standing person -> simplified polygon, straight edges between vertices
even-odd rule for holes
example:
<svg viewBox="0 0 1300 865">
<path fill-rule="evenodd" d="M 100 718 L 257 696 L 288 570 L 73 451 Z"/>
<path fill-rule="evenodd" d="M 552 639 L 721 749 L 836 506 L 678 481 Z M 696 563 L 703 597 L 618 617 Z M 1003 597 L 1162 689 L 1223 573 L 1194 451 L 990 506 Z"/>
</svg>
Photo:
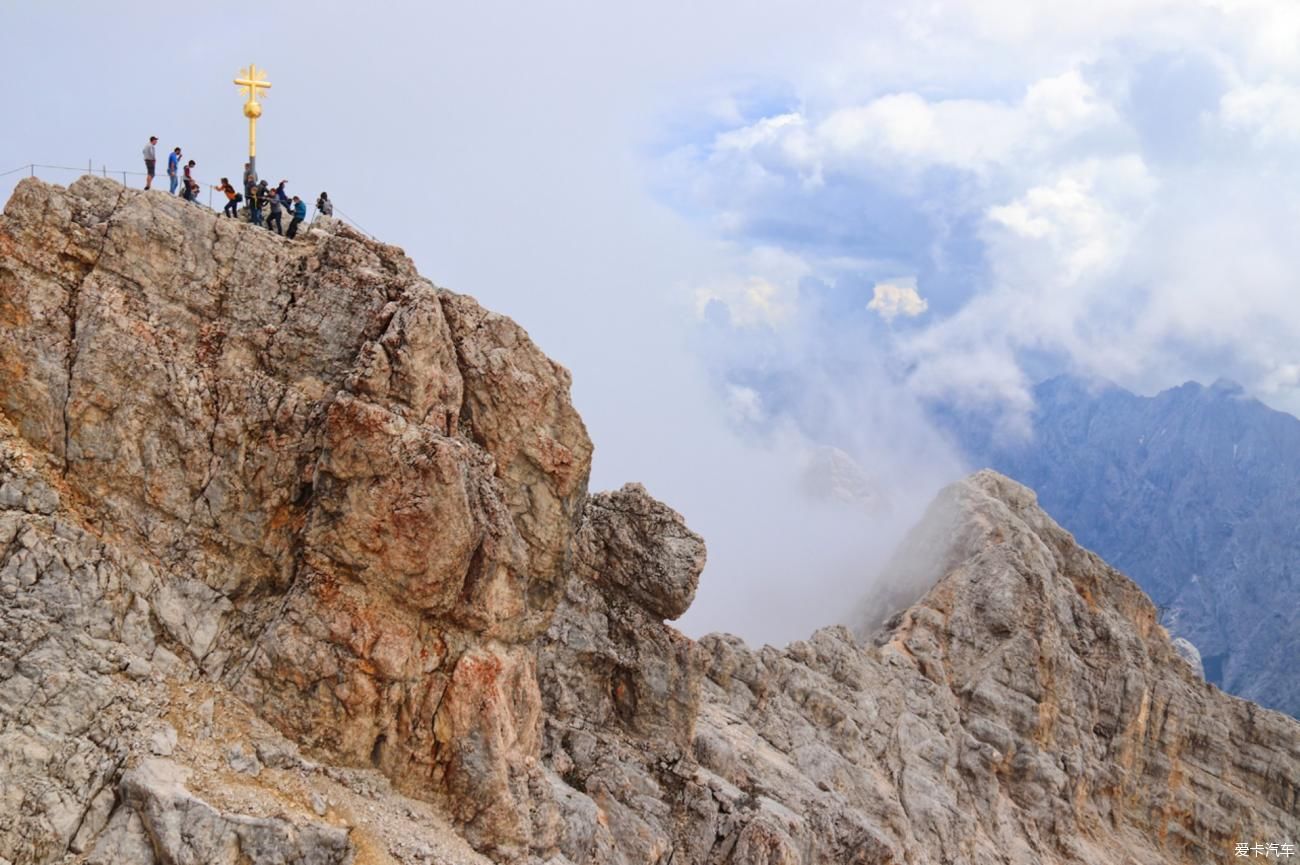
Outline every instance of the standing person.
<svg viewBox="0 0 1300 865">
<path fill-rule="evenodd" d="M 158 140 L 157 136 L 151 136 L 148 143 L 143 149 L 143 154 L 146 170 L 146 179 L 144 189 L 147 190 L 151 189 L 152 181 L 155 175 L 156 158 L 155 147 Z"/>
<path fill-rule="evenodd" d="M 220 185 L 211 187 L 222 192 L 226 195 L 227 202 L 223 209 L 224 215 L 230 218 L 236 218 L 237 207 L 240 196 L 227 178 L 222 177 Z"/>
<path fill-rule="evenodd" d="M 167 173 L 169 178 L 170 194 L 175 195 L 178 184 L 179 164 L 182 157 L 182 151 L 180 147 L 176 147 L 168 157 L 168 162 Z"/>
<path fill-rule="evenodd" d="M 257 175 L 250 163 L 245 163 L 244 168 L 243 182 L 245 197 L 251 199 L 253 188 L 257 185 L 258 179 Z"/>
<path fill-rule="evenodd" d="M 184 169 L 183 183 L 184 189 L 183 197 L 188 201 L 195 202 L 198 185 L 194 180 L 192 174 L 192 170 L 196 165 L 195 160 L 189 160 Z"/>
<path fill-rule="evenodd" d="M 333 216 L 333 206 L 326 192 L 322 191 L 316 203 L 316 208 L 323 216 Z"/>
<path fill-rule="evenodd" d="M 249 220 L 252 225 L 262 225 L 262 209 L 263 205 L 262 192 L 261 188 L 256 185 L 252 185 L 247 200 L 249 216 Z"/>
<path fill-rule="evenodd" d="M 275 194 L 282 206 L 288 209 L 291 205 L 290 199 L 285 189 L 287 182 L 286 180 L 281 180 L 277 186 L 275 192 Z"/>
<path fill-rule="evenodd" d="M 266 222 L 266 226 L 268 230 L 274 229 L 277 234 L 283 234 L 282 223 L 282 206 L 278 197 L 272 194 L 269 198 L 269 215 Z"/>
<path fill-rule="evenodd" d="M 286 238 L 293 239 L 296 235 L 298 226 L 306 218 L 306 209 L 305 202 L 301 201 L 297 195 L 292 198 L 293 205 L 292 208 L 292 218 L 289 226 L 286 232 Z"/>
</svg>

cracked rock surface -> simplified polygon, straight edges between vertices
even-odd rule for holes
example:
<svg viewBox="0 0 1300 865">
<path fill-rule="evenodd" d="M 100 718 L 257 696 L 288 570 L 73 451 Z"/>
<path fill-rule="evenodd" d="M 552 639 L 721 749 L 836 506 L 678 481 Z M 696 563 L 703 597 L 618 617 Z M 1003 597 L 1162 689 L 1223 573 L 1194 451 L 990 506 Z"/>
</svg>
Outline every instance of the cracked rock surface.
<svg viewBox="0 0 1300 865">
<path fill-rule="evenodd" d="M 904 548 L 854 630 L 833 626 L 789 647 L 752 649 L 731 636 L 690 640 L 665 623 L 688 609 L 705 563 L 704 541 L 639 485 L 588 495 L 591 442 L 569 400 L 569 377 L 513 322 L 420 277 L 404 254 L 326 219 L 292 242 L 175 199 L 87 176 L 66 189 L 27 179 L 17 186 L 0 229 L 0 863 L 468 863 L 785 865 L 789 863 L 1098 863 L 1226 861 L 1239 841 L 1294 842 L 1300 813 L 1300 723 L 1223 694 L 1200 679 L 1157 623 L 1149 599 L 1050 520 L 1027 489 L 988 471 L 947 489 Z"/>
</svg>

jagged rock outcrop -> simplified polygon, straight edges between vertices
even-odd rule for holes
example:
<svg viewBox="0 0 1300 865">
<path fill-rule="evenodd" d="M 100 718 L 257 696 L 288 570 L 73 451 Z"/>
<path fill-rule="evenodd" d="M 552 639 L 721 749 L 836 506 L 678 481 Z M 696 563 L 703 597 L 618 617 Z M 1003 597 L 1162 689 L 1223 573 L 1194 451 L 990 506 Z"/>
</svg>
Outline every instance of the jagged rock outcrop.
<svg viewBox="0 0 1300 865">
<path fill-rule="evenodd" d="M 683 613 L 693 596 L 706 557 L 703 541 L 686 527 L 681 516 L 649 497 L 642 486 L 631 484 L 616 492 L 591 496 L 576 544 L 575 567 L 553 624 L 538 646 L 541 688 L 547 712 L 545 754 L 565 826 L 557 842 L 573 862 L 658 862 L 678 848 L 678 822 L 659 768 L 689 763 L 707 656 L 699 645 L 663 623 Z"/>
<path fill-rule="evenodd" d="M 665 748 L 676 739 L 661 729 L 650 743 L 600 709 L 586 716 L 572 707 L 601 705 L 595 700 L 548 703 L 552 762 L 607 815 L 612 838 L 565 848 L 574 862 L 655 862 L 671 851 L 693 863 L 1045 862 L 1218 862 L 1232 856 L 1239 840 L 1293 838 L 1300 814 L 1300 727 L 1289 718 L 1224 695 L 1195 676 L 1156 621 L 1155 608 L 1133 583 L 1084 550 L 1037 507 L 1030 490 L 987 471 L 944 492 L 889 571 L 899 592 L 921 593 L 937 572 L 940 580 L 878 629 L 828 628 L 785 649 L 751 650 L 734 637 L 712 636 L 699 642 L 707 657 L 689 758 Z M 549 634 L 577 652 L 603 636 L 604 620 L 596 616 L 593 627 Z M 632 644 L 653 647 L 664 627 L 642 622 Z M 662 651 L 660 666 L 676 656 Z"/>
<path fill-rule="evenodd" d="M 1061 376 L 1035 386 L 1032 437 L 1023 441 L 1008 440 L 981 418 L 956 416 L 948 420 L 955 437 L 973 458 L 1036 489 L 1044 506 L 1085 544 L 1132 577 L 1161 607 L 1163 625 L 1197 647 L 1208 680 L 1230 692 L 1300 719 L 1300 546 L 1295 543 L 1300 511 L 1300 419 L 1268 407 L 1231 382 L 1220 380 L 1207 387 L 1191 381 L 1150 396 L 1140 396 L 1108 382 Z"/>
<path fill-rule="evenodd" d="M 326 222 L 291 242 L 171 198 L 85 177 L 67 189 L 24 180 L 0 219 L 0 841 L 0 865 L 56 862 L 547 863 L 774 865 L 778 863 L 1223 861 L 1240 841 L 1292 841 L 1300 811 L 1300 724 L 1218 692 L 1180 658 L 1144 595 L 1048 519 L 1026 488 L 985 472 L 947 490 L 898 557 L 872 626 L 829 628 L 780 651 L 717 635 L 694 642 L 666 624 L 689 607 L 706 559 L 703 541 L 639 485 L 587 495 L 591 445 L 568 397 L 569 374 L 544 356 L 517 325 L 421 278 L 401 252 Z"/>
</svg>

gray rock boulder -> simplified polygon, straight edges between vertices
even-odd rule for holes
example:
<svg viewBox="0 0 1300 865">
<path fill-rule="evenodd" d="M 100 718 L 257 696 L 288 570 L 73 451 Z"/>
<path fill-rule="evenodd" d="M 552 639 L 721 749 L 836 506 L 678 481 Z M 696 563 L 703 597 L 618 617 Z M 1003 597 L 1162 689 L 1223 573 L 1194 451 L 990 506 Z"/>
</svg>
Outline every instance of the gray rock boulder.
<svg viewBox="0 0 1300 865">
<path fill-rule="evenodd" d="M 616 492 L 599 493 L 588 498 L 576 543 L 578 572 L 602 586 L 605 592 L 622 594 L 653 615 L 669 620 L 679 618 L 691 605 L 706 558 L 704 540 L 689 529 L 680 515 L 648 494 L 641 484 L 629 483 Z"/>
<path fill-rule="evenodd" d="M 1204 669 L 1201 655 L 1196 646 L 1186 639 L 1181 637 L 1176 637 L 1171 641 L 1178 654 L 1201 679 L 1205 678 Z"/>
<path fill-rule="evenodd" d="M 164 865 L 185 865 L 189 863 L 213 865 L 345 865 L 355 855 L 346 830 L 316 822 L 295 823 L 277 818 L 258 818 L 221 812 L 190 793 L 184 785 L 188 773 L 181 767 L 165 760 L 149 758 L 123 776 L 120 790 L 125 812 L 103 836 L 90 858 L 108 862 L 112 855 L 134 854 L 147 857 L 138 840 L 143 833 L 154 860 Z"/>
</svg>

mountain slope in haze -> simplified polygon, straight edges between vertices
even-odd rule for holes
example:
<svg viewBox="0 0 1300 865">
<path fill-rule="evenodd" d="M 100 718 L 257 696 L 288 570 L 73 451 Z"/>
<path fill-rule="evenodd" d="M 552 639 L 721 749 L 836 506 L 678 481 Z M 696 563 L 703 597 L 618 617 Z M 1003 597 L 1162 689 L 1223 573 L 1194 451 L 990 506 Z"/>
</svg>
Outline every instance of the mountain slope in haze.
<svg viewBox="0 0 1300 865">
<path fill-rule="evenodd" d="M 1110 384 L 1060 377 L 1037 386 L 1033 436 L 1026 441 L 1008 442 L 983 424 L 964 422 L 952 424 L 972 460 L 994 468 L 1036 489 L 1043 506 L 1086 545 L 1130 576 L 1162 607 L 1164 624 L 1200 649 L 1207 678 L 1231 692 L 1300 717 L 1300 421 L 1248 397 L 1239 386 L 1222 380 L 1209 387 L 1191 382 L 1147 398 Z"/>
</svg>

